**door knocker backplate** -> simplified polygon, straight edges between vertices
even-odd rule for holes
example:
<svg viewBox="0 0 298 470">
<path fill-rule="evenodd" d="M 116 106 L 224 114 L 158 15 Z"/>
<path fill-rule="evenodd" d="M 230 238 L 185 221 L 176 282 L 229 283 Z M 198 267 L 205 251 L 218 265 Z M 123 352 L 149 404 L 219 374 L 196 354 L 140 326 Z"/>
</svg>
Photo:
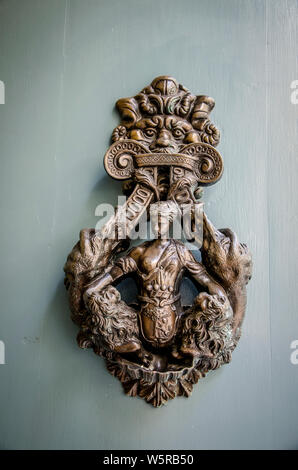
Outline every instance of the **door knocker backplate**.
<svg viewBox="0 0 298 470">
<path fill-rule="evenodd" d="M 222 157 L 215 148 L 219 142 L 219 132 L 208 116 L 214 106 L 214 99 L 204 95 L 195 96 L 172 77 L 162 75 L 134 97 L 121 99 L 116 103 L 122 122 L 113 130 L 112 143 L 104 157 L 105 169 L 112 178 L 123 181 L 123 192 L 127 197 L 126 201 L 100 230 L 82 229 L 80 239 L 71 252 L 65 265 L 65 282 L 68 292 L 72 320 L 80 327 L 77 339 L 80 348 L 92 348 L 96 354 L 105 358 L 109 372 L 120 380 L 127 395 L 141 397 L 154 406 L 159 406 L 178 396 L 189 397 L 195 384 L 210 371 L 230 362 L 232 352 L 239 341 L 246 304 L 246 285 L 251 276 L 251 256 L 245 244 L 239 242 L 235 233 L 229 229 L 216 229 L 205 214 L 201 200 L 204 187 L 214 184 L 221 178 L 223 171 Z M 128 275 L 135 280 L 138 290 L 137 300 L 129 305 L 122 300 L 116 283 Z M 181 299 L 180 285 L 184 276 L 190 276 L 198 287 L 198 293 L 192 305 L 184 305 Z M 129 248 L 131 240 L 130 234 L 145 219 L 150 221 L 152 236 L 150 240 Z M 180 227 L 184 224 L 183 238 L 170 235 L 170 226 Z M 187 213 L 188 231 L 184 228 Z"/>
</svg>

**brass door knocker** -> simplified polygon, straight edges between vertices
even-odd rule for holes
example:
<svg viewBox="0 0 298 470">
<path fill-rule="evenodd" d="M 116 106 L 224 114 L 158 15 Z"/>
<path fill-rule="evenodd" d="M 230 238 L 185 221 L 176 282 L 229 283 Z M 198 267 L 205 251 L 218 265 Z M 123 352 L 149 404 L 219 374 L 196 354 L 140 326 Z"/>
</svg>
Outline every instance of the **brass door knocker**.
<svg viewBox="0 0 298 470">
<path fill-rule="evenodd" d="M 96 354 L 105 358 L 109 372 L 121 381 L 126 394 L 141 397 L 154 406 L 159 406 L 178 396 L 189 396 L 195 383 L 209 371 L 229 362 L 239 339 L 246 305 L 246 285 L 251 276 L 252 265 L 251 256 L 245 244 L 239 243 L 236 234 L 229 229 L 216 230 L 202 209 L 202 188 L 219 180 L 223 171 L 222 158 L 215 147 L 219 142 L 219 131 L 209 119 L 209 114 L 214 106 L 214 100 L 206 96 L 195 96 L 172 77 L 160 76 L 133 98 L 119 99 L 116 105 L 123 121 L 113 130 L 112 143 L 104 158 L 105 169 L 112 178 L 124 181 L 123 191 L 127 198 L 125 204 L 117 209 L 114 216 L 99 230 L 85 229 L 81 231 L 79 240 L 68 257 L 64 268 L 72 319 L 80 328 L 77 340 L 80 348 L 92 348 Z M 133 276 L 138 286 L 138 296 L 134 304 L 129 305 L 122 300 L 115 283 L 126 276 Z M 127 252 L 131 232 L 150 215 L 152 239 L 132 248 Z M 198 286 L 199 292 L 192 305 L 183 305 L 180 292 L 181 279 L 186 275 L 190 276 Z M 189 232 L 195 251 L 175 236 L 169 236 L 170 225 L 181 228 L 181 218 L 187 208 L 189 219 Z M 197 261 L 197 253 L 201 255 L 201 261 Z"/>
</svg>

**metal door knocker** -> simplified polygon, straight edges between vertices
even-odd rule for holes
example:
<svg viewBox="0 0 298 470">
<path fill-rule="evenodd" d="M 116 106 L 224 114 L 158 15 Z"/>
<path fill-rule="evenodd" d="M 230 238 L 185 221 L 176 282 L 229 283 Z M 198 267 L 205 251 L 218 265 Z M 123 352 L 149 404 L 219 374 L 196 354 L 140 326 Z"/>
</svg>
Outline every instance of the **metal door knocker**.
<svg viewBox="0 0 298 470">
<path fill-rule="evenodd" d="M 230 229 L 217 230 L 207 218 L 201 200 L 203 187 L 213 184 L 222 176 L 223 166 L 222 158 L 215 147 L 219 142 L 219 131 L 208 117 L 215 104 L 212 98 L 205 96 L 195 96 L 170 76 L 160 76 L 133 98 L 120 99 L 117 104 L 122 123 L 113 130 L 112 143 L 104 158 L 105 169 L 112 178 L 124 181 L 123 191 L 127 198 L 125 203 L 116 210 L 114 215 L 100 230 L 86 229 L 81 231 L 79 240 L 68 257 L 64 268 L 72 319 L 80 328 L 77 339 L 80 348 L 92 348 L 96 354 L 105 358 L 108 371 L 120 380 L 126 394 L 143 398 L 149 403 L 157 407 L 178 396 L 190 396 L 193 386 L 209 371 L 231 361 L 231 355 L 239 340 L 246 304 L 246 286 L 251 276 L 252 265 L 250 252 Z M 131 276 L 137 284 L 138 296 L 135 302 L 129 305 L 122 300 L 116 283 L 126 276 Z M 182 305 L 180 286 L 184 276 L 190 276 L 198 287 L 198 294 L 192 305 Z M 128 249 L 132 231 L 143 222 L 147 225 L 150 219 L 151 240 Z M 184 239 L 171 234 L 186 224 L 188 229 L 182 231 Z"/>
</svg>

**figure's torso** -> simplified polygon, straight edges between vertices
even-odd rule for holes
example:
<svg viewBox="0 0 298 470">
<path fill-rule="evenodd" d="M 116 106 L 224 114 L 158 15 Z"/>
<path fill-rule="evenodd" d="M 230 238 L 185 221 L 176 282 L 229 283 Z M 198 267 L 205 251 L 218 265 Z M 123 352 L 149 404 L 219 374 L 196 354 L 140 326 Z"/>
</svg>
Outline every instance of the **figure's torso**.
<svg viewBox="0 0 298 470">
<path fill-rule="evenodd" d="M 175 241 L 171 240 L 156 240 L 153 242 L 144 244 L 131 252 L 131 255 L 136 262 L 140 293 L 139 299 L 141 303 L 140 320 L 142 333 L 145 339 L 155 347 L 164 347 L 168 345 L 175 334 L 177 322 L 177 315 L 180 310 L 179 293 L 179 287 L 181 276 L 183 269 L 183 264 L 180 259 Z"/>
</svg>

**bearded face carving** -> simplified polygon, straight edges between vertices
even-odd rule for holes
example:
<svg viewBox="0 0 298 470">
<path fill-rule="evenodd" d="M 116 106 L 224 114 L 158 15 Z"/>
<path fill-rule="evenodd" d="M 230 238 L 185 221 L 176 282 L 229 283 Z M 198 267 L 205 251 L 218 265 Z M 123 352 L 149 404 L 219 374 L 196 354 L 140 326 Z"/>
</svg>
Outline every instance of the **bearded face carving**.
<svg viewBox="0 0 298 470">
<path fill-rule="evenodd" d="M 186 145 L 203 142 L 216 146 L 219 141 L 219 130 L 210 122 L 209 115 L 214 106 L 214 99 L 203 95 L 197 96 L 193 95 L 183 86 L 178 84 L 176 80 L 170 77 L 158 77 L 136 97 L 120 99 L 116 105 L 122 119 L 121 125 L 114 130 L 112 137 L 113 142 L 120 140 L 131 139 L 139 142 L 151 152 L 175 153 L 181 151 Z"/>
<path fill-rule="evenodd" d="M 189 122 L 183 119 L 172 116 L 166 117 L 158 116 L 158 115 L 150 119 L 142 119 L 136 123 L 135 128 L 128 132 L 129 138 L 138 141 L 148 148 L 152 152 L 156 152 L 175 153 L 180 151 L 187 144 L 200 142 L 200 137 Z"/>
</svg>

